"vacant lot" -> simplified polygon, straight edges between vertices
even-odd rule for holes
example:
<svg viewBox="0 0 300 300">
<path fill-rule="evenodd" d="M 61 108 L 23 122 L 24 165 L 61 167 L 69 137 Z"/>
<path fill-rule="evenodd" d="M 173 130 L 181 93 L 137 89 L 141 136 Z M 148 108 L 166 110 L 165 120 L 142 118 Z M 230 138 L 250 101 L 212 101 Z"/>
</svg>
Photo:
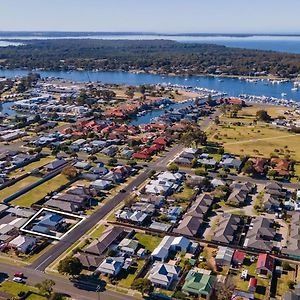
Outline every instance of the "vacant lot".
<svg viewBox="0 0 300 300">
<path fill-rule="evenodd" d="M 40 178 L 32 176 L 29 176 L 22 180 L 2 190 L 0 190 L 0 201 L 2 201 L 15 193 L 23 189 L 40 180 Z"/>
<path fill-rule="evenodd" d="M 300 160 L 300 154 L 298 150 L 300 145 L 300 136 L 283 130 L 272 128 L 266 125 L 245 126 L 227 125 L 213 125 L 207 132 L 208 136 L 211 141 L 219 143 L 223 145 L 226 151 L 239 155 L 261 156 L 268 157 L 276 150 L 277 154 L 282 157 L 289 154 L 294 160 Z"/>
<path fill-rule="evenodd" d="M 20 168 L 16 170 L 9 174 L 10 177 L 17 177 L 22 175 L 33 170 L 43 166 L 54 160 L 54 157 L 50 156 L 49 157 L 45 157 L 40 159 L 40 160 L 33 162 L 27 165 L 22 168 Z"/>
<path fill-rule="evenodd" d="M 29 207 L 33 204 L 45 197 L 48 193 L 55 191 L 61 187 L 63 185 L 69 182 L 69 181 L 66 177 L 66 176 L 60 174 L 40 185 L 23 195 L 19 197 L 12 201 L 13 206 L 14 205 L 19 205 L 25 207 Z"/>
</svg>

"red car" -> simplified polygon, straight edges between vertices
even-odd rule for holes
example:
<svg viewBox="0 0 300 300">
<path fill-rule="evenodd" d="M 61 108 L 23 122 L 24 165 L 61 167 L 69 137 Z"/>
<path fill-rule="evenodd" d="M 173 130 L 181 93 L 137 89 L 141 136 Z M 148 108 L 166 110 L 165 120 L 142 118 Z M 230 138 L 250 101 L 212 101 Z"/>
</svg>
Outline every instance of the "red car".
<svg viewBox="0 0 300 300">
<path fill-rule="evenodd" d="M 14 278 L 15 277 L 23 278 L 24 276 L 25 275 L 21 272 L 17 272 L 14 274 Z"/>
</svg>

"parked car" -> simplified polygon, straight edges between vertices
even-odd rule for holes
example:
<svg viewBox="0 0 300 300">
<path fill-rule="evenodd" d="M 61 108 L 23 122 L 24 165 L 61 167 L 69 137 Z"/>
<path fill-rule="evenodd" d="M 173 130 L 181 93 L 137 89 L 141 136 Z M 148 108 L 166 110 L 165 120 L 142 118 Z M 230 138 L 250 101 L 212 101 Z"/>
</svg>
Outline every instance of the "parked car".
<svg viewBox="0 0 300 300">
<path fill-rule="evenodd" d="M 18 277 L 14 277 L 13 280 L 14 282 L 21 283 L 25 283 L 25 280 L 22 278 Z"/>
<path fill-rule="evenodd" d="M 14 277 L 24 278 L 24 274 L 21 272 L 16 272 L 14 275 Z"/>
</svg>

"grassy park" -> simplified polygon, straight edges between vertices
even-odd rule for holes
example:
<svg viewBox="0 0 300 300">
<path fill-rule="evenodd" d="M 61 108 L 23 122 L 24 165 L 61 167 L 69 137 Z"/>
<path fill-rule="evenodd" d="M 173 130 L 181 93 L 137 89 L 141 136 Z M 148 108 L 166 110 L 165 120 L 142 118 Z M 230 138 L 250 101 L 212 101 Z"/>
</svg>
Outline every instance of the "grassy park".
<svg viewBox="0 0 300 300">
<path fill-rule="evenodd" d="M 251 126 L 245 125 L 239 126 L 237 125 L 225 124 L 223 125 L 213 125 L 207 132 L 209 138 L 212 142 L 216 142 L 223 145 L 226 152 L 227 151 L 239 155 L 261 156 L 266 157 L 270 157 L 270 154 L 274 152 L 274 150 L 278 150 L 279 156 L 283 157 L 287 155 L 296 160 L 300 160 L 300 154 L 298 150 L 300 146 L 300 140 L 299 136 L 284 130 L 273 128 L 267 125 L 255 125 Z"/>
</svg>

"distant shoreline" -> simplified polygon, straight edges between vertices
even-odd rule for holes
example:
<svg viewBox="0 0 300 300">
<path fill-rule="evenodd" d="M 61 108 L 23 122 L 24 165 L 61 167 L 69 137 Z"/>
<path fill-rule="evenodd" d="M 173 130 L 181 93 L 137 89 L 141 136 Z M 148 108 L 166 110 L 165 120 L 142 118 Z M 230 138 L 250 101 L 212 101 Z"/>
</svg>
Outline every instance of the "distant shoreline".
<svg viewBox="0 0 300 300">
<path fill-rule="evenodd" d="M 175 36 L 182 37 L 233 37 L 238 38 L 256 37 L 254 36 L 261 37 L 300 37 L 300 33 L 183 33 L 145 32 L 112 32 L 90 31 L 77 31 L 79 32 L 73 31 L 0 31 L 0 38 L 4 37 L 28 37 L 32 36 L 37 37 L 64 37 L 68 36 L 73 37 L 82 37 L 86 36 L 89 37 L 101 35 L 106 36 L 133 36 L 137 35 L 146 36 L 155 36 L 159 37 L 162 36 L 177 37 Z"/>
</svg>

